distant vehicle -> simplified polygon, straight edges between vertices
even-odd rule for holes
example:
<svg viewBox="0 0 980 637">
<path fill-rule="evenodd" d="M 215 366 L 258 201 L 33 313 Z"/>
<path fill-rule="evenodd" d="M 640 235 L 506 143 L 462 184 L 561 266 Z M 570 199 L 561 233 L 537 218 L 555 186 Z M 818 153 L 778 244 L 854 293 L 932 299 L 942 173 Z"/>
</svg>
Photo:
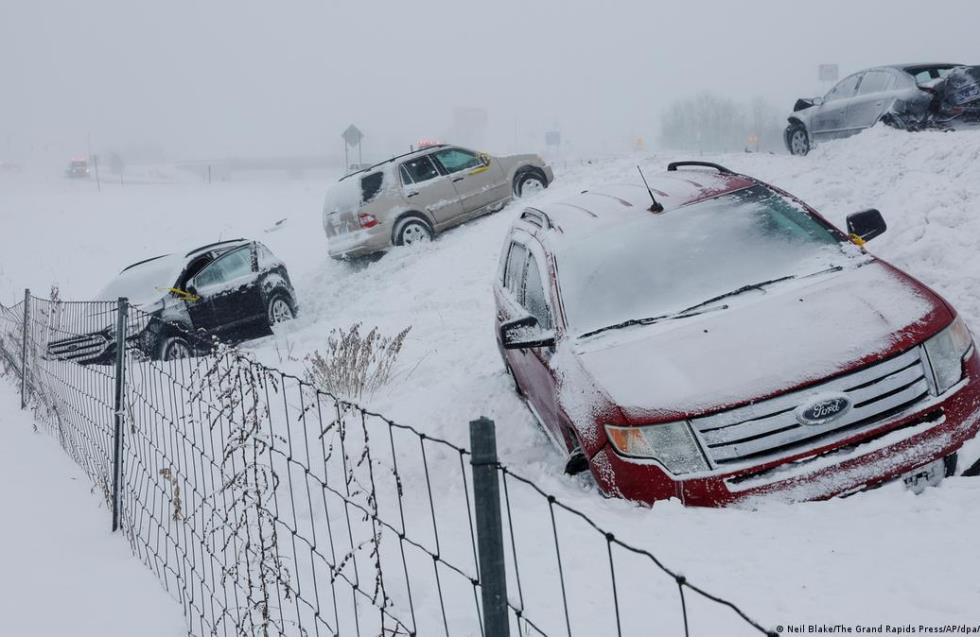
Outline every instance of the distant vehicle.
<svg viewBox="0 0 980 637">
<path fill-rule="evenodd" d="M 69 164 L 66 170 L 66 176 L 70 178 L 86 178 L 90 175 L 87 159 L 73 159 Z"/>
<path fill-rule="evenodd" d="M 801 99 L 796 102 L 785 133 L 785 144 L 793 155 L 806 155 L 816 142 L 853 135 L 880 122 L 905 130 L 919 130 L 929 128 L 949 128 L 980 123 L 980 67 L 948 64 L 914 64 L 877 67 L 858 72 L 843 79 L 823 97 Z"/>
<path fill-rule="evenodd" d="M 147 321 L 131 316 L 130 343 L 151 359 L 172 360 L 187 357 L 210 350 L 212 335 L 227 343 L 240 341 L 281 322 L 294 318 L 298 308 L 286 266 L 260 242 L 239 239 L 207 245 L 185 253 L 160 256 L 128 266 L 98 294 L 98 300 L 112 301 L 124 296 L 142 311 L 138 314 Z M 109 318 L 92 316 L 87 319 L 100 324 L 99 328 L 79 337 L 51 341 L 47 350 L 50 358 L 86 364 L 111 362 L 115 351 L 113 321 Z"/>
<path fill-rule="evenodd" d="M 618 186 L 580 193 L 564 201 L 525 210 L 508 233 L 494 286 L 498 345 L 519 392 L 566 458 L 569 473 L 589 469 L 604 493 L 644 502 L 676 498 L 689 505 L 718 506 L 763 496 L 795 501 L 827 498 L 869 488 L 900 477 L 915 491 L 956 472 L 973 473 L 975 458 L 957 457 L 957 451 L 980 431 L 980 361 L 969 330 L 953 308 L 922 283 L 865 251 L 862 244 L 885 231 L 885 221 L 876 209 L 850 215 L 843 233 L 804 203 L 770 185 L 712 164 L 680 161 L 649 182 L 660 209 L 644 187 Z M 713 168 L 718 174 L 685 169 L 690 165 Z"/>
<path fill-rule="evenodd" d="M 344 177 L 327 191 L 323 212 L 323 223 L 328 241 L 328 253 L 335 258 L 350 258 L 381 252 L 391 247 L 429 241 L 438 233 L 481 215 L 501 209 L 510 199 L 542 190 L 550 185 L 554 179 L 552 170 L 538 155 L 520 155 L 496 157 L 458 147 L 439 144 L 399 156 Z"/>
</svg>

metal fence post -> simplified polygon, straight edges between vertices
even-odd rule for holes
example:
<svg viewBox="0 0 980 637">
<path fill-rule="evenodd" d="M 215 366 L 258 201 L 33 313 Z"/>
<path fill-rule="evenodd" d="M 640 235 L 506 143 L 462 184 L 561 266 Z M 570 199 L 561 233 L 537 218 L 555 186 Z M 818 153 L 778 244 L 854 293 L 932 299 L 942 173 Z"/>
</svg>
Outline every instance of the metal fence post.
<svg viewBox="0 0 980 637">
<path fill-rule="evenodd" d="M 483 607 L 484 633 L 487 637 L 509 637 L 509 627 L 502 522 L 498 476 L 498 464 L 494 422 L 486 417 L 470 422 L 471 462 L 473 478 L 474 501 Z"/>
<path fill-rule="evenodd" d="M 30 313 L 30 290 L 25 288 L 24 301 L 23 328 L 21 358 L 21 410 L 26 409 L 27 357 L 28 347 L 28 340 Z"/>
<path fill-rule="evenodd" d="M 122 467 L 123 457 L 124 411 L 125 367 L 126 335 L 128 308 L 128 298 L 119 298 L 117 302 L 117 321 L 115 333 L 116 354 L 115 373 L 113 460 L 112 495 L 112 532 L 118 531 L 121 509 L 121 486 L 123 474 Z"/>
</svg>

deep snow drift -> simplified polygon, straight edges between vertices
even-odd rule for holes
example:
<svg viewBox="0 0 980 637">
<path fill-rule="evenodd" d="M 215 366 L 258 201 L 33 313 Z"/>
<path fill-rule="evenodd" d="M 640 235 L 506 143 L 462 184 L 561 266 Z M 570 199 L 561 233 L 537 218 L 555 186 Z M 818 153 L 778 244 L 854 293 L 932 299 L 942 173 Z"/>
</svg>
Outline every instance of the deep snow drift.
<svg viewBox="0 0 980 637">
<path fill-rule="evenodd" d="M 973 531 L 980 525 L 980 480 L 954 479 L 917 497 L 895 484 L 847 499 L 789 506 L 771 502 L 755 510 L 686 510 L 673 501 L 648 509 L 602 498 L 586 478 L 568 478 L 561 473 L 562 461 L 512 390 L 494 345 L 491 283 L 506 230 L 521 208 L 516 205 L 447 233 L 430 246 L 397 250 L 365 268 L 329 261 L 319 218 L 325 181 L 265 178 L 208 185 L 192 181 L 120 186 L 105 183 L 100 194 L 92 183 L 61 180 L 15 181 L 6 176 L 0 184 L 0 212 L 6 226 L 0 244 L 0 302 L 15 302 L 25 285 L 42 295 L 52 281 L 61 284 L 63 298 L 88 298 L 128 262 L 221 239 L 242 236 L 261 239 L 288 264 L 300 297 L 301 317 L 271 337 L 247 345 L 264 363 L 301 373 L 306 354 L 323 345 L 329 330 L 359 322 L 392 335 L 411 325 L 394 384 L 366 402 L 380 413 L 465 445 L 468 421 L 483 414 L 497 421 L 501 458 L 630 542 L 649 550 L 708 590 L 730 598 L 767 625 L 798 623 L 979 623 L 975 601 L 980 598 L 980 559 Z M 872 206 L 881 209 L 890 228 L 869 249 L 929 284 L 959 309 L 971 327 L 980 323 L 980 133 L 906 133 L 877 127 L 852 139 L 820 145 L 807 158 L 753 154 L 702 157 L 767 181 L 803 198 L 840 226 L 848 213 Z M 668 153 L 592 162 L 558 162 L 554 186 L 537 197 L 554 198 L 606 182 L 635 183 L 637 161 L 648 174 L 690 154 Z"/>
</svg>

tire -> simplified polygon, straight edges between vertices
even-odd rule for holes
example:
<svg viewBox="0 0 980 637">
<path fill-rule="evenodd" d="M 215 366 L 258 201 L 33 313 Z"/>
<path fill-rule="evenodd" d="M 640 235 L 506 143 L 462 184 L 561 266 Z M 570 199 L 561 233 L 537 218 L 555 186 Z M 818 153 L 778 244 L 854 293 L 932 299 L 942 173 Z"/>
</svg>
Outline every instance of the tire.
<svg viewBox="0 0 980 637">
<path fill-rule="evenodd" d="M 793 123 L 786 129 L 786 144 L 788 149 L 792 155 L 803 156 L 807 155 L 811 148 L 809 136 L 804 126 L 799 123 Z"/>
<path fill-rule="evenodd" d="M 433 238 L 433 232 L 431 226 L 425 221 L 417 217 L 406 217 L 398 222 L 395 228 L 394 237 L 394 242 L 396 246 L 412 245 L 430 242 Z"/>
<path fill-rule="evenodd" d="M 541 192 L 548 186 L 545 178 L 535 171 L 529 171 L 525 172 L 518 177 L 515 190 L 515 194 L 520 198 Z"/>
<path fill-rule="evenodd" d="M 267 323 L 270 328 L 275 325 L 295 318 L 296 314 L 294 305 L 288 295 L 283 292 L 274 292 L 270 298 L 266 307 L 266 319 Z"/>
<path fill-rule="evenodd" d="M 882 123 L 887 126 L 895 129 L 909 131 L 914 129 L 910 126 L 903 116 L 895 113 L 887 113 L 878 120 Z"/>
<path fill-rule="evenodd" d="M 170 361 L 193 357 L 193 349 L 188 339 L 182 336 L 175 335 L 173 336 L 165 337 L 160 344 L 158 358 L 163 361 Z"/>
</svg>

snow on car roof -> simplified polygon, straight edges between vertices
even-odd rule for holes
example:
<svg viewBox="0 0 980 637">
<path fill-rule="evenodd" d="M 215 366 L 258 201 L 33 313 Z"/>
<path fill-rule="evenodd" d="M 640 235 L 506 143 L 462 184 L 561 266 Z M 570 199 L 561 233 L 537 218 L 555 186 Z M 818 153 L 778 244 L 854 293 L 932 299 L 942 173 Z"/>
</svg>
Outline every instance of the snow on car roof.
<svg viewBox="0 0 980 637">
<path fill-rule="evenodd" d="M 548 233 L 547 241 L 554 243 L 556 247 L 566 241 L 594 231 L 598 228 L 635 220 L 637 215 L 649 215 L 653 217 L 664 214 L 683 206 L 751 186 L 757 183 L 754 179 L 743 175 L 731 174 L 719 174 L 702 170 L 679 170 L 660 174 L 648 178 L 651 191 L 663 208 L 663 212 L 655 213 L 649 211 L 651 204 L 650 194 L 642 184 L 609 184 L 596 189 L 586 190 L 568 199 L 559 200 L 530 209 L 522 218 L 525 223 L 528 216 L 533 218 L 535 213 L 546 216 L 549 225 L 558 232 Z"/>
<path fill-rule="evenodd" d="M 240 238 L 238 239 L 221 241 L 205 245 L 194 249 L 188 252 L 185 256 L 190 257 L 209 249 L 214 249 L 219 247 L 223 247 L 226 250 L 246 244 L 250 241 L 246 239 Z"/>
<path fill-rule="evenodd" d="M 430 145 L 422 146 L 407 153 L 391 157 L 383 161 L 379 162 L 367 167 L 347 174 L 340 178 L 338 181 L 342 182 L 353 176 L 373 171 L 397 160 L 404 159 L 415 156 L 424 154 L 447 146 L 447 144 L 440 143 Z"/>
</svg>

